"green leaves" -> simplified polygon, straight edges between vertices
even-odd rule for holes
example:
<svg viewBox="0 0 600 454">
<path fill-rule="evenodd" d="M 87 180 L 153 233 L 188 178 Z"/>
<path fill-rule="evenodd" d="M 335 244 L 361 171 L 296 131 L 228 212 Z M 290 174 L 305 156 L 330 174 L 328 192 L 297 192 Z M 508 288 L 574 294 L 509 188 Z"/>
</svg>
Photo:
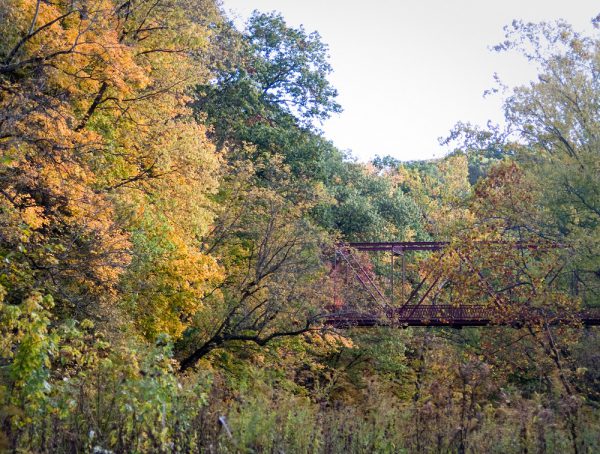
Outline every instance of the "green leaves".
<svg viewBox="0 0 600 454">
<path fill-rule="evenodd" d="M 10 440 L 18 446 L 43 447 L 51 437 L 58 446 L 64 446 L 67 434 L 77 430 L 79 447 L 88 442 L 93 446 L 122 451 L 170 450 L 176 439 L 193 447 L 199 436 L 191 430 L 192 423 L 207 400 L 204 381 L 183 386 L 174 373 L 175 362 L 172 358 L 172 345 L 168 336 L 161 336 L 154 348 L 145 348 L 130 341 L 128 346 L 110 345 L 88 319 L 79 323 L 71 319 L 52 327 L 50 312 L 53 299 L 34 294 L 18 305 L 9 305 L 0 301 L 0 364 L 4 365 L 0 371 L 0 418 L 3 422 L 0 442 Z M 49 426 L 53 427 L 54 433 L 46 432 Z M 184 438 L 179 431 L 189 431 Z"/>
<path fill-rule="evenodd" d="M 301 25 L 298 29 L 289 28 L 280 14 L 276 13 L 263 14 L 255 11 L 248 23 L 246 35 L 254 58 L 250 59 L 249 77 L 257 86 L 262 101 L 270 105 L 277 106 L 305 121 L 326 119 L 333 113 L 341 111 L 341 107 L 334 100 L 338 92 L 326 80 L 332 69 L 327 60 L 327 46 L 321 42 L 321 36 L 315 32 L 307 34 Z"/>
<path fill-rule="evenodd" d="M 218 71 L 216 83 L 198 87 L 196 107 L 197 111 L 206 114 L 206 122 L 214 126 L 218 145 L 222 146 L 226 143 L 239 144 L 244 141 L 255 144 L 262 150 L 287 154 L 298 148 L 305 138 L 303 130 L 313 130 L 314 122 L 323 120 L 342 109 L 335 101 L 337 92 L 326 79 L 332 70 L 328 62 L 327 48 L 317 33 L 307 34 L 302 27 L 295 29 L 286 25 L 281 15 L 276 13 L 264 14 L 255 12 L 248 23 L 246 32 L 239 37 L 244 49 L 244 57 L 238 65 Z M 305 157 L 304 162 L 309 162 L 309 158 Z"/>
</svg>

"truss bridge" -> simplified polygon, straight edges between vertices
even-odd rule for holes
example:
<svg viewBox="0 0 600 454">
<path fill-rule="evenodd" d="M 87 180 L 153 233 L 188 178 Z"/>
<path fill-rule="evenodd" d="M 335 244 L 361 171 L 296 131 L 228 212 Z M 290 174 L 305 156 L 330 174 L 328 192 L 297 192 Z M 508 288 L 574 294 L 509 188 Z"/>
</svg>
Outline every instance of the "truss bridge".
<svg viewBox="0 0 600 454">
<path fill-rule="evenodd" d="M 476 241 L 456 243 L 434 241 L 430 242 L 377 242 L 343 243 L 336 246 L 331 273 L 334 294 L 324 324 L 339 328 L 386 326 L 395 327 L 422 326 L 454 327 L 503 325 L 518 327 L 528 324 L 542 323 L 549 324 L 600 325 L 600 308 L 584 307 L 586 296 L 568 269 L 570 253 L 565 246 L 551 242 L 493 241 Z"/>
</svg>

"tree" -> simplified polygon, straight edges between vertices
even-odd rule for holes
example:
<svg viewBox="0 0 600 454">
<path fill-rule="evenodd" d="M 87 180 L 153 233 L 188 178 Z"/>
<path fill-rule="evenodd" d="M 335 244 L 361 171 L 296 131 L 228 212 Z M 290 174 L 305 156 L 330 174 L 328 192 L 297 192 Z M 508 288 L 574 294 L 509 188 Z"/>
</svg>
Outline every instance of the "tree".
<svg viewBox="0 0 600 454">
<path fill-rule="evenodd" d="M 323 163 L 323 174 L 321 178 L 327 194 L 313 210 L 313 215 L 318 223 L 333 232 L 339 232 L 345 240 L 356 241 L 412 240 L 425 238 L 421 221 L 422 213 L 412 198 L 406 195 L 402 188 L 395 184 L 393 177 L 378 174 L 376 170 L 365 165 L 343 160 L 339 152 L 328 156 Z"/>
<path fill-rule="evenodd" d="M 471 187 L 468 177 L 468 165 L 466 156 L 455 154 L 446 157 L 438 161 L 426 162 L 406 162 L 390 172 L 388 176 L 418 208 L 420 212 L 419 222 L 424 230 L 432 237 L 441 240 L 448 240 L 458 229 L 466 227 L 472 220 L 472 216 L 466 205 L 471 192 Z"/>
<path fill-rule="evenodd" d="M 111 69 L 123 68 L 112 75 L 115 84 L 124 83 L 128 77 L 136 78 L 139 74 L 135 68 L 125 71 L 127 57 L 119 54 L 119 47 L 112 33 L 108 33 L 110 18 L 106 13 L 109 3 L 101 2 L 93 6 L 87 2 L 62 2 L 50 3 L 38 1 L 16 2 L 8 1 L 0 5 L 0 28 L 5 37 L 0 46 L 0 148 L 2 163 L 0 170 L 0 205 L 2 212 L 0 243 L 3 283 L 8 291 L 7 300 L 20 301 L 37 288 L 46 289 L 57 298 L 56 312 L 64 314 L 87 312 L 95 306 L 103 306 L 114 297 L 119 276 L 129 260 L 127 237 L 114 221 L 114 208 L 105 195 L 94 191 L 95 176 L 87 164 L 88 158 L 94 155 L 98 147 L 96 134 L 75 128 L 79 121 L 78 110 L 88 88 L 94 89 L 96 77 L 108 76 Z"/>
<path fill-rule="evenodd" d="M 325 237 L 310 221 L 306 215 L 310 205 L 298 199 L 293 204 L 295 188 L 287 167 L 282 163 L 282 159 L 276 157 L 263 169 L 257 169 L 243 164 L 231 172 L 228 181 L 222 188 L 222 211 L 211 233 L 205 240 L 207 251 L 216 257 L 226 273 L 223 279 L 203 300 L 202 307 L 178 347 L 182 371 L 193 367 L 197 361 L 215 349 L 226 347 L 233 342 L 251 342 L 261 347 L 278 338 L 299 335 L 316 328 L 327 293 L 323 291 L 325 272 L 321 257 L 321 249 L 326 241 Z M 260 187 L 256 182 L 258 172 L 265 178 L 264 171 L 279 182 L 276 189 Z"/>
<path fill-rule="evenodd" d="M 517 152 L 517 157 L 534 179 L 543 182 L 538 202 L 551 214 L 550 228 L 556 230 L 565 242 L 576 246 L 577 254 L 570 269 L 579 292 L 591 304 L 597 304 L 600 285 L 599 273 L 600 253 L 598 246 L 600 235 L 600 186 L 597 176 L 599 172 L 600 97 L 598 47 L 598 36 L 587 37 L 575 32 L 567 23 L 545 24 L 527 24 L 515 21 L 507 31 L 507 40 L 496 48 L 500 51 L 517 50 L 540 68 L 538 80 L 529 85 L 515 88 L 506 101 L 505 110 L 510 127 L 518 137 L 518 143 L 513 145 Z"/>
<path fill-rule="evenodd" d="M 327 60 L 327 46 L 321 42 L 321 38 L 317 32 L 306 34 L 302 26 L 297 29 L 288 28 L 282 16 L 276 13 L 262 14 L 255 11 L 248 24 L 247 37 L 253 56 L 249 70 L 250 78 L 260 91 L 261 100 L 268 105 L 281 107 L 285 111 L 306 121 L 327 119 L 331 113 L 340 112 L 340 107 L 334 100 L 338 92 L 330 85 L 326 78 L 332 70 Z"/>
<path fill-rule="evenodd" d="M 246 30 L 240 37 L 237 45 L 243 49 L 241 58 L 229 67 L 221 68 L 213 83 L 198 86 L 195 108 L 200 117 L 213 127 L 217 145 L 220 149 L 227 143 L 230 149 L 230 158 L 234 159 L 236 155 L 232 152 L 241 151 L 241 142 L 256 144 L 255 153 L 282 154 L 294 171 L 301 171 L 319 161 L 323 146 L 318 143 L 320 138 L 310 133 L 314 128 L 315 121 L 320 121 L 341 110 L 335 99 L 337 92 L 326 79 L 332 70 L 328 62 L 327 47 L 316 32 L 308 34 L 302 27 L 296 29 L 287 26 L 282 16 L 276 13 L 263 14 L 255 11 L 248 22 Z"/>
<path fill-rule="evenodd" d="M 235 132 L 233 123 L 229 128 L 219 121 L 233 120 L 227 114 L 229 109 L 234 109 L 247 121 L 258 123 L 277 123 L 279 119 L 290 116 L 305 126 L 312 127 L 312 120 L 323 120 L 342 109 L 334 100 L 338 93 L 326 79 L 332 70 L 328 62 L 327 47 L 316 32 L 307 34 L 302 26 L 296 29 L 288 27 L 282 16 L 277 13 L 260 13 L 256 10 L 248 21 L 246 32 L 242 36 L 245 56 L 240 66 L 222 69 L 215 84 L 199 87 L 199 108 L 209 114 L 209 121 L 214 121 L 221 137 Z"/>
<path fill-rule="evenodd" d="M 181 320 L 189 317 L 203 282 L 218 274 L 218 267 L 205 266 L 212 261 L 197 252 L 196 242 L 205 233 L 212 218 L 208 195 L 216 189 L 219 162 L 203 126 L 194 121 L 188 106 L 190 88 L 212 77 L 206 59 L 218 52 L 213 38 L 222 19 L 213 1 L 169 0 L 125 2 L 88 0 L 47 2 L 37 0 L 11 1 L 0 4 L 0 29 L 5 37 L 0 46 L 0 206 L 2 210 L 0 241 L 3 283 L 9 292 L 7 298 L 17 301 L 38 288 L 56 297 L 55 311 L 63 317 L 88 315 L 116 322 L 117 302 L 126 301 L 131 314 L 140 314 L 135 305 L 148 309 L 147 293 L 138 286 L 166 279 L 151 292 L 168 294 L 190 283 L 192 295 L 166 308 L 156 304 L 151 312 L 158 320 L 138 324 L 148 336 L 156 334 L 156 325 L 175 335 L 181 332 Z M 153 272 L 152 262 L 165 273 L 160 279 L 147 279 Z M 179 265 L 189 263 L 195 277 L 190 278 L 191 270 Z"/>
</svg>

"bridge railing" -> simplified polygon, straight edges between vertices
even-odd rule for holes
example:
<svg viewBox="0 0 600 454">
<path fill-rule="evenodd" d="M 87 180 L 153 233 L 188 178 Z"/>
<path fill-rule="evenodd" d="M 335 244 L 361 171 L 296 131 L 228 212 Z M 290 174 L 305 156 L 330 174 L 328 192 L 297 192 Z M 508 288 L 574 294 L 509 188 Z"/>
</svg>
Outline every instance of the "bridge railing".
<svg viewBox="0 0 600 454">
<path fill-rule="evenodd" d="M 553 325 L 561 323 L 580 323 L 590 326 L 600 326 L 600 308 L 589 308 L 573 313 L 559 313 L 539 308 L 525 308 L 508 316 L 496 307 L 477 305 L 454 306 L 450 305 L 409 305 L 400 308 L 390 309 L 381 314 L 377 314 L 353 311 L 327 315 L 323 320 L 326 325 L 343 328 L 352 327 L 389 326 L 452 326 L 456 327 L 469 326 L 507 325 L 520 326 L 527 322 L 533 323 L 542 321 Z"/>
</svg>

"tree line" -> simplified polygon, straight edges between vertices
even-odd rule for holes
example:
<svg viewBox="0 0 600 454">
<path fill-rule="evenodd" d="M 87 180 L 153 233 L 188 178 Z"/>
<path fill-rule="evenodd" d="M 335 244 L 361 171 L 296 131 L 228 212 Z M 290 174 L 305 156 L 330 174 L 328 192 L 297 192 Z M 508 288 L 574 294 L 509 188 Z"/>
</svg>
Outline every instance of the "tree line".
<svg viewBox="0 0 600 454">
<path fill-rule="evenodd" d="M 578 309 L 597 305 L 600 286 L 600 230 L 598 36 L 582 36 L 565 23 L 543 24 L 512 22 L 496 52 L 519 52 L 538 68 L 538 78 L 529 85 L 504 89 L 506 126 L 477 127 L 459 122 L 445 141 L 455 150 L 441 160 L 402 162 L 388 156 L 360 164 L 324 137 L 319 123 L 342 110 L 329 79 L 328 49 L 317 33 L 288 26 L 281 14 L 254 12 L 243 31 L 237 30 L 214 0 L 7 0 L 0 5 L 0 388 L 0 448 L 9 452 L 260 452 L 279 449 L 288 452 L 468 452 L 589 452 L 598 448 L 599 369 L 596 352 L 597 333 L 574 322 L 553 327 L 537 319 L 518 329 L 333 331 L 319 321 L 331 304 L 330 249 L 338 241 L 417 241 L 458 239 L 473 248 L 481 240 L 544 241 L 569 245 L 543 258 L 512 251 L 480 253 L 480 260 L 497 261 L 486 278 L 497 289 L 518 274 L 519 284 L 503 291 L 520 304 Z M 481 299 L 471 280 L 455 278 L 456 289 Z M 407 292 L 419 284 L 420 268 L 408 269 Z"/>
</svg>

